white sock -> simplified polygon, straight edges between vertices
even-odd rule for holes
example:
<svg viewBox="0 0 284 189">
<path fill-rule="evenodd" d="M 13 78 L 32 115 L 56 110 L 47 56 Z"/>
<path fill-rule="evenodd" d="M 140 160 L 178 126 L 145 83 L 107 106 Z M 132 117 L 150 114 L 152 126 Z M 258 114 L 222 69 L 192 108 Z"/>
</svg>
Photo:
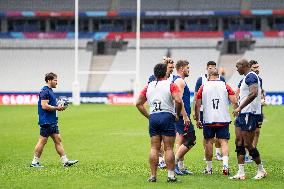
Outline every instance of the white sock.
<svg viewBox="0 0 284 189">
<path fill-rule="evenodd" d="M 159 156 L 159 162 L 160 164 L 163 160 L 164 162 L 164 160 L 163 156 Z"/>
<path fill-rule="evenodd" d="M 32 161 L 32 164 L 36 164 L 39 163 L 40 160 L 41 159 L 35 156 L 34 157 Z"/>
<path fill-rule="evenodd" d="M 207 171 L 210 171 L 212 168 L 212 161 L 206 161 L 207 165 Z"/>
<path fill-rule="evenodd" d="M 181 159 L 178 163 L 178 167 L 179 169 L 183 169 L 184 167 L 184 161 L 181 161 Z"/>
<path fill-rule="evenodd" d="M 221 148 L 217 148 L 215 149 L 216 151 L 216 155 L 219 154 L 221 155 Z"/>
<path fill-rule="evenodd" d="M 223 166 L 228 168 L 229 166 L 228 165 L 229 157 L 227 156 L 223 156 L 222 158 L 223 162 Z"/>
<path fill-rule="evenodd" d="M 258 172 L 263 171 L 264 171 L 264 168 L 262 163 L 261 163 L 257 165 L 258 167 Z"/>
<path fill-rule="evenodd" d="M 172 171 L 168 170 L 168 177 L 173 178 L 175 177 L 174 171 Z"/>
<path fill-rule="evenodd" d="M 238 164 L 239 169 L 238 172 L 239 174 L 244 175 L 245 174 L 244 169 L 244 164 Z"/>
<path fill-rule="evenodd" d="M 61 159 L 62 163 L 64 163 L 68 162 L 68 159 L 66 155 L 62 156 L 61 155 Z"/>
<path fill-rule="evenodd" d="M 157 177 L 153 175 L 152 174 L 150 178 L 155 178 Z"/>
<path fill-rule="evenodd" d="M 246 154 L 244 155 L 249 156 L 249 151 L 246 149 L 245 148 Z"/>
</svg>

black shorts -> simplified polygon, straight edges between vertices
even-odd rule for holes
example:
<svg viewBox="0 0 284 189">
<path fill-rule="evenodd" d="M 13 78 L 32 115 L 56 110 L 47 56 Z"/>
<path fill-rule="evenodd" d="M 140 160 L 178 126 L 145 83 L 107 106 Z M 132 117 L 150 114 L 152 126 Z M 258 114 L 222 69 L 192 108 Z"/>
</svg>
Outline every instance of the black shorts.
<svg viewBox="0 0 284 189">
<path fill-rule="evenodd" d="M 52 135 L 53 134 L 59 134 L 59 132 L 58 125 L 56 124 L 47 124 L 45 125 L 40 125 L 40 135 L 44 137 L 48 137 Z"/>
</svg>

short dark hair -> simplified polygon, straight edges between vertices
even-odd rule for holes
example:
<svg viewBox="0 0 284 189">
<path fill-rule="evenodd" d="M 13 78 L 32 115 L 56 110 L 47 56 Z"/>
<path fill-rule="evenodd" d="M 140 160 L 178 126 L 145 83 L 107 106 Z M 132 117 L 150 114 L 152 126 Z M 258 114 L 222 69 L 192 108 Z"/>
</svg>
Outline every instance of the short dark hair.
<svg viewBox="0 0 284 189">
<path fill-rule="evenodd" d="M 52 79 L 57 78 L 57 75 L 55 73 L 51 72 L 46 74 L 45 75 L 45 81 L 48 82 L 50 80 L 54 80 Z"/>
<path fill-rule="evenodd" d="M 160 64 L 155 65 L 154 70 L 154 76 L 157 78 L 162 78 L 166 76 L 167 70 L 167 64 L 163 63 L 158 63 Z"/>
<path fill-rule="evenodd" d="M 207 63 L 207 67 L 211 65 L 217 66 L 215 65 L 217 65 L 216 62 L 212 61 L 208 61 Z"/>
<path fill-rule="evenodd" d="M 246 59 L 241 59 L 237 61 L 237 64 L 240 64 L 245 67 L 250 67 L 249 61 Z"/>
<path fill-rule="evenodd" d="M 209 78 L 211 76 L 219 76 L 218 70 L 216 68 L 215 70 L 211 70 L 213 71 L 209 74 Z"/>
<path fill-rule="evenodd" d="M 249 62 L 249 66 L 252 67 L 252 65 L 257 64 L 259 63 L 255 60 L 250 60 Z"/>
<path fill-rule="evenodd" d="M 180 68 L 184 68 L 183 67 L 188 65 L 190 63 L 186 60 L 178 60 L 175 67 L 176 67 L 176 70 L 179 70 Z"/>
</svg>

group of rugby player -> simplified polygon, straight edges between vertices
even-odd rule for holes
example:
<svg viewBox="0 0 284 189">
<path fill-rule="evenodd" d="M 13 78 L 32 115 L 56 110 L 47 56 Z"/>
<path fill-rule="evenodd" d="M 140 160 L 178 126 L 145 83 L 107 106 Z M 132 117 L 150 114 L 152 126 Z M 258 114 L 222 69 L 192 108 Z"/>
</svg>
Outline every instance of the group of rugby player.
<svg viewBox="0 0 284 189">
<path fill-rule="evenodd" d="M 193 118 L 196 122 L 197 128 L 203 129 L 205 158 L 207 166 L 203 171 L 204 174 L 212 174 L 213 143 L 215 142 L 216 150 L 216 154 L 215 159 L 223 161 L 223 175 L 229 175 L 229 151 L 228 140 L 230 139 L 229 126 L 231 122 L 231 117 L 229 111 L 229 105 L 231 101 L 234 110 L 233 114 L 236 118 L 235 124 L 236 144 L 236 149 L 239 169 L 236 175 L 229 177 L 231 179 L 244 180 L 245 176 L 244 167 L 246 150 L 251 157 L 247 160 L 254 160 L 258 167 L 258 171 L 254 179 L 263 179 L 267 174 L 261 162 L 259 151 L 256 149 L 259 134 L 259 130 L 262 120 L 262 111 L 261 106 L 262 100 L 262 81 L 258 75 L 259 71 L 258 63 L 253 60 L 249 61 L 242 59 L 236 63 L 237 72 L 245 77 L 240 81 L 236 94 L 233 90 L 218 73 L 215 62 L 210 60 L 207 64 L 207 74 L 198 78 L 195 89 L 193 106 L 194 112 Z M 149 132 L 151 140 L 151 147 L 149 161 L 150 163 L 151 175 L 148 182 L 157 182 L 157 168 L 167 168 L 168 172 L 168 182 L 174 182 L 178 181 L 175 175 L 190 175 L 194 174 L 184 165 L 184 156 L 196 143 L 196 139 L 194 127 L 190 118 L 191 113 L 190 98 L 190 91 L 185 79 L 189 74 L 189 62 L 186 60 L 179 60 L 174 67 L 174 61 L 170 58 L 164 58 L 163 63 L 157 64 L 154 68 L 154 75 L 150 76 L 148 83 L 141 92 L 136 104 L 138 109 L 145 117 L 149 119 Z M 150 107 L 149 113 L 144 106 L 147 101 Z M 175 140 L 176 138 L 176 150 L 175 155 L 173 151 Z M 177 74 L 172 75 L 175 66 Z"/>
</svg>

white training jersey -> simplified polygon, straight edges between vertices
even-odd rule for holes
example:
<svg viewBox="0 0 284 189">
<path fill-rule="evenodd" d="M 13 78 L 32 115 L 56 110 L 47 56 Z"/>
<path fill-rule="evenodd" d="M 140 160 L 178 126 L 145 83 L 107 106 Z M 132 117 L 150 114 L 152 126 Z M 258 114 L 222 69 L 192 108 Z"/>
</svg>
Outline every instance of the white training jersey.
<svg viewBox="0 0 284 189">
<path fill-rule="evenodd" d="M 200 85 L 204 85 L 208 80 L 207 74 L 205 74 L 201 76 L 202 80 L 202 84 Z M 201 111 L 203 111 L 203 105 L 201 105 L 200 110 Z M 220 74 L 218 77 L 219 81 L 220 79 Z"/>
<path fill-rule="evenodd" d="M 160 81 L 153 81 L 148 84 L 148 86 L 146 94 L 147 101 L 150 107 L 150 114 L 165 112 L 168 112 L 173 114 L 174 116 L 175 114 L 175 108 L 174 103 L 171 92 L 171 86 L 172 82 L 168 80 L 162 80 Z"/>
<path fill-rule="evenodd" d="M 241 110 L 241 113 L 245 114 L 249 113 L 258 115 L 261 114 L 261 89 L 260 82 L 259 78 L 256 73 L 251 71 L 245 76 L 241 83 L 240 87 L 239 100 L 239 104 L 241 104 L 245 101 L 248 96 L 250 92 L 249 91 L 249 86 L 246 82 L 246 78 L 250 75 L 252 74 L 256 76 L 255 77 L 253 76 L 256 80 L 257 77 L 258 83 L 258 94 L 256 98 L 249 104 Z"/>
<path fill-rule="evenodd" d="M 172 74 L 171 73 L 167 80 L 170 80 L 168 81 L 173 82 L 173 79 L 174 75 Z"/>
<path fill-rule="evenodd" d="M 204 124 L 225 123 L 230 123 L 231 119 L 229 111 L 229 107 L 228 92 L 225 82 L 218 80 L 207 81 L 203 86 L 202 93 L 203 112 L 203 116 Z"/>
</svg>

